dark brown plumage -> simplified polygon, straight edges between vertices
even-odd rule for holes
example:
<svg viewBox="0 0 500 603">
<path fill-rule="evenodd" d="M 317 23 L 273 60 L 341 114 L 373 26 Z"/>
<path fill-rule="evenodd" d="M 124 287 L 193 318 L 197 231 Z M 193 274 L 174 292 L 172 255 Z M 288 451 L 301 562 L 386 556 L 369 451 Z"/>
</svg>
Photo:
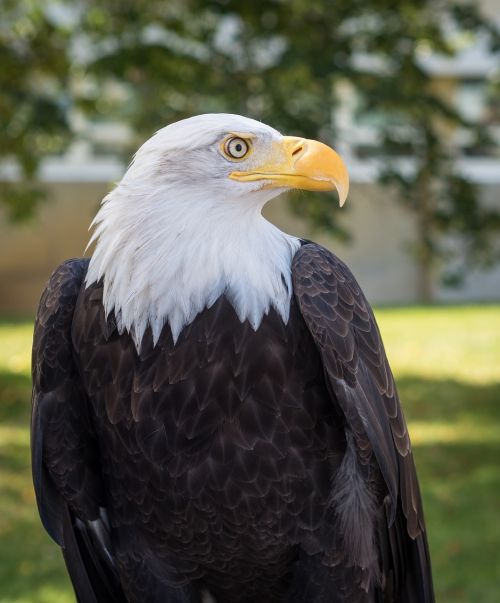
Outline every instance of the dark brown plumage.
<svg viewBox="0 0 500 603">
<path fill-rule="evenodd" d="M 33 355 L 33 403 L 32 440 L 34 481 L 41 518 L 50 535 L 62 546 L 79 601 L 201 602 L 201 590 L 207 587 L 219 603 L 330 602 L 380 602 L 431 603 L 434 599 L 420 496 L 409 439 L 393 379 L 371 309 L 350 271 L 338 258 L 317 245 L 306 242 L 296 254 L 292 269 L 294 293 L 287 325 L 272 309 L 256 331 L 240 321 L 224 296 L 184 328 L 175 346 L 167 326 L 155 347 L 148 329 L 139 353 L 128 333 L 119 334 L 112 313 L 106 320 L 102 302 L 102 285 L 83 285 L 87 260 L 72 260 L 58 267 L 42 296 L 36 322 Z"/>
</svg>

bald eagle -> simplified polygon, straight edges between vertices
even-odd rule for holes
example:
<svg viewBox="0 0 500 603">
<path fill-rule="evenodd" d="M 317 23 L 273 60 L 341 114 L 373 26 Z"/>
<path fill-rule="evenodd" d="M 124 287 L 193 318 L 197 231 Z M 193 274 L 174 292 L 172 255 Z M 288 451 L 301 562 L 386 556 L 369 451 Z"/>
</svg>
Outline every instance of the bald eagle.
<svg viewBox="0 0 500 603">
<path fill-rule="evenodd" d="M 52 275 L 39 303 L 33 347 L 32 464 L 37 503 L 43 525 L 62 550 L 79 603 L 196 603 L 209 597 L 220 603 L 335 603 L 376 602 L 431 603 L 434 599 L 422 507 L 409 437 L 393 378 L 371 308 L 346 264 L 321 246 L 283 233 L 260 215 L 264 204 L 282 191 L 300 188 L 319 192 L 337 188 L 342 204 L 348 193 L 348 175 L 342 160 L 330 147 L 315 141 L 285 136 L 265 124 L 235 115 L 210 113 L 165 126 L 141 147 L 121 181 L 105 198 L 93 224 L 93 257 L 65 261 Z"/>
</svg>

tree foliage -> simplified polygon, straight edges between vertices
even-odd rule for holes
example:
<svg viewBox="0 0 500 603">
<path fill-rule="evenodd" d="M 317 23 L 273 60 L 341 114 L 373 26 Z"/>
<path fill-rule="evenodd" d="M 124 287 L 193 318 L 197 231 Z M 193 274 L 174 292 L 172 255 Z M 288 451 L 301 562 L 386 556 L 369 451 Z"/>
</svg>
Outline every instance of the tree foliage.
<svg viewBox="0 0 500 603">
<path fill-rule="evenodd" d="M 33 205 L 43 197 L 43 192 L 36 182 L 36 174 L 42 157 L 48 154 L 61 152 L 71 136 L 67 116 L 67 89 L 70 63 L 67 53 L 69 32 L 50 16 L 36 0 L 3 0 L 2 5 L 2 15 L 0 26 L 0 158 L 14 159 L 20 171 L 21 181 L 15 183 L 4 180 L 0 185 L 0 196 L 13 220 L 21 219 L 30 215 Z"/>
<path fill-rule="evenodd" d="M 7 90 L 0 112 L 0 117 L 10 116 L 2 131 L 8 134 L 0 143 L 0 156 L 15 156 L 30 183 L 41 157 L 69 139 L 66 102 L 96 118 L 126 121 L 135 135 L 131 147 L 165 123 L 200 112 L 225 111 L 242 113 L 267 122 L 288 133 L 321 138 L 334 144 L 342 138 L 342 124 L 333 118 L 339 105 L 339 89 L 347 81 L 356 93 L 359 114 L 382 116 L 378 130 L 380 156 L 385 158 L 380 178 L 393 185 L 400 199 L 417 220 L 419 237 L 414 251 L 422 269 L 422 297 L 430 297 L 429 277 L 436 260 L 455 266 L 454 279 L 459 278 L 464 266 L 492 261 L 494 251 L 493 232 L 498 228 L 499 214 L 481 207 L 475 187 L 455 170 L 458 151 L 443 134 L 443 128 L 462 127 L 484 143 L 484 134 L 477 125 L 468 123 L 433 88 L 431 76 L 422 68 L 422 51 L 454 55 L 457 34 L 488 35 L 492 45 L 498 42 L 497 33 L 472 4 L 442 0 L 267 0 L 252 3 L 241 0 L 82 0 L 73 11 L 72 26 L 62 27 L 33 2 L 10 2 L 8 12 L 11 23 L 27 21 L 29 34 L 20 27 L 0 27 L 0 49 L 11 74 L 0 77 Z M 292 202 L 294 209 L 314 224 L 346 237 L 339 225 L 334 196 L 316 196 L 303 203 Z M 413 158 L 413 170 L 402 170 L 397 160 L 404 155 Z M 446 245 L 447 234 L 461 238 L 463 245 Z M 50 84 L 37 87 L 36 82 L 43 76 Z M 16 200 L 11 207 L 28 207 Z M 458 255 L 462 268 L 456 270 Z M 110 92 L 117 86 L 121 94 Z"/>
</svg>

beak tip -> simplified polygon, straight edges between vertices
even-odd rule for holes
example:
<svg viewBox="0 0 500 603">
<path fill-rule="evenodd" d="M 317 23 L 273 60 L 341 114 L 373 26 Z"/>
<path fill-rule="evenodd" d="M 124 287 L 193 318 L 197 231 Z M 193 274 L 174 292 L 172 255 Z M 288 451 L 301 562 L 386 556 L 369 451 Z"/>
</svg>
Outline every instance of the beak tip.
<svg viewBox="0 0 500 603">
<path fill-rule="evenodd" d="M 337 189 L 339 198 L 339 205 L 342 209 L 346 201 L 348 194 L 348 188 L 347 190 L 342 187 Z"/>
</svg>

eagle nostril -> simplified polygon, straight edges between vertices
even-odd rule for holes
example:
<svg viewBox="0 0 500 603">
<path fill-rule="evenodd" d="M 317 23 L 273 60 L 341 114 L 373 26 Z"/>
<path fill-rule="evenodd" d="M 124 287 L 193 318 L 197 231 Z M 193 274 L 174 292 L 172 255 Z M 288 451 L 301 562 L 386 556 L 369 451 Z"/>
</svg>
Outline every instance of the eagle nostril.
<svg viewBox="0 0 500 603">
<path fill-rule="evenodd" d="M 301 145 L 299 146 L 293 150 L 292 155 L 292 157 L 295 156 L 303 151 L 304 147 L 304 145 Z"/>
</svg>

